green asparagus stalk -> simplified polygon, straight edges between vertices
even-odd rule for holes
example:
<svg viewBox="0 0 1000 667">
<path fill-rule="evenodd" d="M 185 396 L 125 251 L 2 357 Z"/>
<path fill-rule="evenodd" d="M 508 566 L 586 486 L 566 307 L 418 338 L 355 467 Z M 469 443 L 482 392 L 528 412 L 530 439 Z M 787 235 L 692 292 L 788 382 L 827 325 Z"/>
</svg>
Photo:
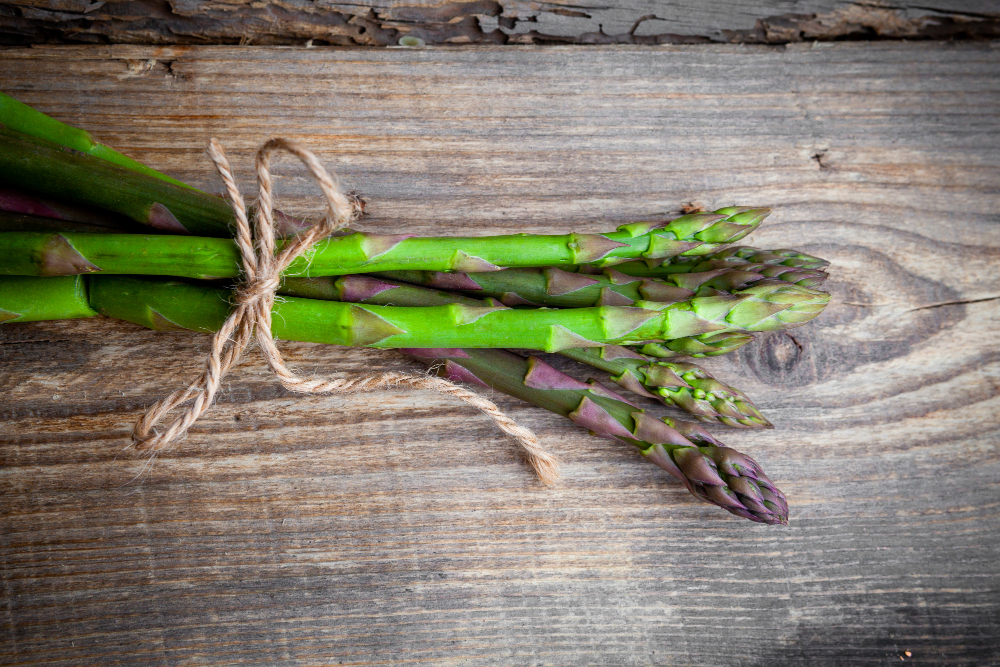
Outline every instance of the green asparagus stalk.
<svg viewBox="0 0 1000 667">
<path fill-rule="evenodd" d="M 764 209 L 742 210 L 732 215 L 685 216 L 657 228 L 645 223 L 628 224 L 609 234 L 519 235 L 476 237 L 413 237 L 409 235 L 384 235 L 353 232 L 321 241 L 291 265 L 286 275 L 315 276 L 412 269 L 439 271 L 485 271 L 511 267 L 602 262 L 643 255 L 708 252 L 753 230 L 767 213 Z M 63 234 L 58 240 L 51 235 L 21 232 L 0 234 L 0 275 L 40 275 L 46 247 L 59 246 L 78 255 L 78 264 L 108 274 L 169 275 L 177 277 L 236 277 L 239 273 L 239 254 L 234 242 L 221 239 L 176 236 L 100 235 Z"/>
<path fill-rule="evenodd" d="M 159 193 L 144 180 L 129 178 L 127 173 L 110 171 L 122 182 L 120 198 L 150 199 L 154 201 L 138 204 L 134 201 L 119 205 L 129 211 L 121 211 L 143 224 L 167 231 L 200 234 L 202 225 L 209 225 L 206 234 L 228 232 L 232 218 L 229 212 L 218 209 L 217 199 L 92 140 L 89 133 L 56 120 L 0 92 L 0 127 L 5 128 L 2 139 L 10 139 L 9 145 L 0 148 L 24 150 L 21 166 L 33 168 L 32 174 L 56 175 L 55 184 L 31 183 L 31 176 L 18 173 L 16 166 L 0 161 L 0 179 L 9 176 L 16 185 L 29 181 L 28 190 L 44 187 L 55 187 L 61 196 L 69 196 L 66 186 L 75 165 L 64 159 L 65 151 L 52 153 L 52 149 L 69 149 L 75 153 L 101 160 L 138 176 L 150 177 L 201 195 L 186 199 L 177 193 L 172 194 L 183 201 L 175 206 L 183 211 L 179 220 L 169 204 L 164 204 L 159 200 L 171 198 Z M 579 257 L 572 261 L 608 266 L 641 256 L 648 261 L 658 261 L 679 255 L 688 256 L 703 255 L 718 247 L 737 241 L 753 231 L 769 213 L 769 209 L 727 207 L 714 212 L 686 215 L 665 225 L 658 222 L 640 222 L 620 227 L 619 231 L 635 237 L 652 233 L 639 254 L 633 255 L 615 252 L 602 252 L 605 242 L 583 234 L 568 242 L 568 250 Z M 97 180 L 97 192 L 86 192 L 87 188 L 74 188 L 71 195 L 83 199 L 89 198 L 98 206 L 117 211 L 115 206 L 100 205 L 110 198 L 100 196 L 99 190 L 108 185 Z M 301 222 L 278 212 L 279 234 L 290 234 L 304 227 Z M 198 220 L 197 209 L 207 209 L 209 220 Z M 566 262 L 542 262 L 518 266 L 543 266 Z M 481 266 L 451 270 L 483 270 Z M 24 140 L 34 144 L 34 148 L 24 145 Z"/>
<path fill-rule="evenodd" d="M 761 276 L 757 279 L 768 279 L 779 280 L 815 289 L 820 287 L 829 276 L 824 270 L 791 267 L 782 265 L 754 264 L 750 263 L 740 264 L 718 260 L 713 262 L 686 262 L 679 264 L 664 264 L 657 267 L 648 267 L 642 262 L 624 268 L 635 279 L 677 281 L 679 276 L 710 276 L 718 272 L 725 273 L 736 271 Z M 683 269 L 696 268 L 702 269 L 696 272 L 688 272 Z"/>
<path fill-rule="evenodd" d="M 677 273 L 658 278 L 642 278 L 629 276 L 607 267 L 601 274 L 572 273 L 554 267 L 509 269 L 504 271 L 480 273 L 449 273 L 425 271 L 401 271 L 379 272 L 378 275 L 394 280 L 436 288 L 462 291 L 496 298 L 508 306 L 526 305 L 559 307 L 630 306 L 639 301 L 676 302 L 699 296 L 712 296 L 744 289 L 759 281 L 767 279 L 781 279 L 783 274 L 774 271 L 775 278 L 769 278 L 764 272 L 776 267 L 748 264 L 749 267 L 759 267 L 763 272 L 742 268 L 727 268 L 691 273 Z M 780 267 L 795 273 L 794 283 L 802 284 L 810 273 L 813 285 L 822 283 L 823 273 Z"/>
<path fill-rule="evenodd" d="M 53 232 L 120 233 L 124 230 L 119 228 L 40 216 L 13 212 L 6 210 L 0 210 L 0 232 L 19 232 L 23 231 L 36 232 L 44 231 Z"/>
<path fill-rule="evenodd" d="M 126 217 L 91 208 L 75 206 L 28 194 L 8 188 L 0 187 L 0 213 L 30 215 L 51 221 L 38 220 L 39 226 L 20 229 L 13 229 L 8 226 L 0 227 L 1 231 L 77 231 L 75 223 L 86 226 L 85 232 L 99 227 L 103 233 L 135 233 L 143 228 Z M 54 222 L 67 223 L 55 226 Z M 4 219 L 9 219 L 11 215 L 5 215 Z"/>
<path fill-rule="evenodd" d="M 278 293 L 290 296 L 378 305 L 413 306 L 445 305 L 449 303 L 496 306 L 503 305 L 491 298 L 480 300 L 457 294 L 363 275 L 349 275 L 338 277 L 303 278 L 285 278 Z M 686 356 L 699 357 L 717 356 L 731 352 L 754 340 L 753 334 L 722 332 L 680 338 L 654 343 L 645 343 L 638 349 L 648 356 L 670 358 Z"/>
<path fill-rule="evenodd" d="M 663 311 L 617 307 L 518 310 L 502 306 L 476 307 L 456 304 L 418 308 L 361 305 L 290 298 L 275 304 L 274 336 L 291 340 L 384 348 L 407 347 L 449 347 L 518 348 L 549 351 L 692 336 L 716 330 L 773 330 L 796 326 L 817 315 L 829 296 L 789 284 L 778 287 L 767 285 L 723 297 L 701 297 L 667 307 Z M 212 332 L 220 326 L 230 311 L 228 291 L 171 281 L 134 277 L 94 275 L 90 281 L 90 305 L 101 313 L 158 329 L 170 322 L 170 327 Z"/>
<path fill-rule="evenodd" d="M 656 361 L 637 354 L 624 347 L 607 346 L 603 348 L 575 348 L 560 350 L 560 354 L 608 372 L 614 382 L 633 392 L 680 408 L 704 421 L 715 421 L 732 426 L 746 428 L 771 427 L 747 396 L 716 379 L 704 369 L 694 364 Z M 432 289 L 379 279 L 364 275 L 353 275 L 336 278 L 287 278 L 278 291 L 284 295 L 368 304 L 404 306 L 427 306 L 442 305 L 450 302 L 468 306 L 499 306 L 493 299 L 481 300 Z"/>
<path fill-rule="evenodd" d="M 706 261 L 723 261 L 729 263 L 738 263 L 744 261 L 754 264 L 758 263 L 819 270 L 829 266 L 829 262 L 821 258 L 793 249 L 782 249 L 764 250 L 747 246 L 731 246 L 701 258 Z M 687 259 L 670 263 L 681 264 Z M 706 267 L 693 270 L 708 270 Z"/>
<path fill-rule="evenodd" d="M 596 382 L 582 383 L 562 373 L 535 357 L 525 358 L 500 350 L 458 349 L 411 349 L 404 352 L 431 362 L 442 376 L 452 380 L 495 389 L 566 417 L 597 435 L 618 440 L 637 447 L 643 455 L 677 478 L 697 497 L 752 521 L 769 524 L 787 524 L 788 502 L 753 459 L 722 445 L 696 425 L 673 421 L 702 442 L 700 447 L 664 422 L 652 417 Z"/>
<path fill-rule="evenodd" d="M 121 154 L 108 147 L 93 140 L 89 133 L 56 120 L 0 92 L 0 125 L 19 133 L 60 145 L 71 150 L 110 162 L 128 170 L 165 181 L 174 185 L 186 188 L 191 187 L 181 182 Z"/>
<path fill-rule="evenodd" d="M 32 277 L 12 276 L 0 277 L 0 323 L 71 319 L 93 317 L 99 314 L 90 307 L 85 276 L 70 276 L 40 279 Z"/>
<path fill-rule="evenodd" d="M 122 167 L 106 160 L 75 152 L 56 144 L 0 128 L 0 183 L 16 190 L 76 205 L 95 207 L 123 215 L 145 226 L 166 232 L 226 237 L 231 236 L 232 209 L 225 200 Z"/>
</svg>

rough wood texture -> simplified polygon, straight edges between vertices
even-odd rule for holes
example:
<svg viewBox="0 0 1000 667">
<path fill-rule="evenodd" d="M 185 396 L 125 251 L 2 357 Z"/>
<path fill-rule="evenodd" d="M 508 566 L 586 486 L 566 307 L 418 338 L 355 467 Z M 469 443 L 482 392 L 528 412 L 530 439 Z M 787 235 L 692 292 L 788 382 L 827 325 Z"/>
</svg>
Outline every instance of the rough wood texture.
<svg viewBox="0 0 1000 667">
<path fill-rule="evenodd" d="M 647 44 L 716 42 L 781 44 L 798 41 L 860 39 L 976 39 L 1000 37 L 1000 12 L 994 0 L 939 0 L 932 2 L 886 4 L 843 0 L 729 0 L 725 2 L 695 3 L 672 0 L 623 0 L 610 4 L 579 4 L 579 0 L 540 3 L 524 0 L 468 0 L 464 1 L 376 0 L 361 3 L 321 0 L 6 0 L 0 3 L 0 44 L 72 43 L 193 44 L 263 44 L 368 45 L 553 44 Z"/>
<path fill-rule="evenodd" d="M 126 433 L 142 407 L 191 376 L 207 346 L 205 337 L 159 333 L 101 320 L 0 326 L 0 660 L 6 664 L 453 664 L 986 665 L 1000 662 L 1000 454 L 998 450 L 1000 287 L 1000 51 L 995 44 L 882 44 L 787 47 L 676 47 L 355 51 L 210 48 L 41 48 L 6 51 L 0 65 L 0 88 L 148 163 L 206 188 L 218 189 L 202 150 L 209 135 L 221 137 L 245 178 L 254 146 L 272 134 L 300 138 L 370 200 L 369 229 L 456 233 L 601 229 L 686 205 L 771 204 L 776 213 L 752 241 L 762 247 L 796 246 L 832 259 L 834 301 L 819 321 L 705 365 L 748 392 L 778 426 L 766 434 L 719 430 L 724 440 L 757 458 L 790 498 L 793 520 L 787 529 L 753 526 L 694 499 L 634 451 L 589 436 L 564 420 L 509 400 L 498 401 L 565 459 L 563 488 L 546 492 L 514 457 L 515 448 L 470 409 L 431 394 L 396 391 L 356 398 L 296 397 L 281 390 L 253 357 L 234 374 L 220 403 L 184 442 L 149 466 L 125 449 Z M 292 365 L 325 374 L 414 366 L 391 353 L 284 344 Z M 315 211 L 317 199 L 301 171 L 285 160 L 276 167 L 281 204 L 292 211 Z"/>
</svg>

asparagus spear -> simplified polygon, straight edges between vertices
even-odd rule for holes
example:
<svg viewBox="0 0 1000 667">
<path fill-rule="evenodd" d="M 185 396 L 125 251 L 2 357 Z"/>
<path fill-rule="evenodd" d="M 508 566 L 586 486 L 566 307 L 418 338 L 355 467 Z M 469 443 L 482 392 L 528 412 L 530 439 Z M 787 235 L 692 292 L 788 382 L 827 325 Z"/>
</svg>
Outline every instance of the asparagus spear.
<svg viewBox="0 0 1000 667">
<path fill-rule="evenodd" d="M 801 270 L 803 279 L 822 279 L 813 272 L 821 272 L 830 262 L 792 249 L 763 250 L 746 246 L 733 246 L 696 258 L 681 257 L 665 260 L 638 260 L 623 263 L 615 267 L 619 272 L 636 277 L 664 277 L 671 274 L 700 272 L 728 268 L 759 271 L 770 277 L 786 276 L 780 278 L 792 282 L 797 282 L 793 277 L 796 269 Z M 817 285 L 805 284 L 804 286 L 813 287 Z"/>
<path fill-rule="evenodd" d="M 90 307 L 85 276 L 71 276 L 41 279 L 32 277 L 12 276 L 0 277 L 0 323 L 85 318 L 99 314 Z"/>
<path fill-rule="evenodd" d="M 615 307 L 518 310 L 499 306 L 475 307 L 456 304 L 418 308 L 359 305 L 292 298 L 276 303 L 273 334 L 283 339 L 383 348 L 406 347 L 509 347 L 550 351 L 691 336 L 715 330 L 773 330 L 796 326 L 816 316 L 828 299 L 828 295 L 789 285 L 777 287 L 768 285 L 723 297 L 701 297 L 667 307 L 664 311 Z M 156 329 L 167 328 L 211 331 L 222 325 L 230 309 L 227 291 L 178 282 L 145 278 L 90 275 L 90 302 L 94 310 Z"/>
<path fill-rule="evenodd" d="M 0 128 L 0 183 L 18 190 L 76 205 L 91 206 L 123 215 L 143 225 L 171 233 L 231 236 L 229 225 L 233 212 L 226 201 L 190 188 L 179 186 L 145 174 L 136 172 L 103 159 L 80 153 L 43 140 L 14 132 Z"/>
<path fill-rule="evenodd" d="M 771 482 L 753 459 L 720 444 L 706 432 L 695 425 L 673 420 L 700 441 L 698 446 L 675 429 L 638 409 L 619 396 L 595 382 L 582 383 L 534 357 L 525 358 L 500 350 L 458 349 L 413 349 L 402 351 L 435 364 L 440 374 L 451 380 L 492 388 L 569 418 L 597 435 L 618 440 L 637 447 L 643 455 L 675 476 L 697 497 L 752 521 L 770 524 L 787 524 L 788 510 L 786 498 Z"/>
<path fill-rule="evenodd" d="M 746 264 L 749 268 L 725 268 L 699 272 L 669 274 L 660 279 L 632 277 L 608 268 L 597 274 L 572 273 L 554 267 L 538 268 L 516 268 L 498 272 L 476 273 L 449 273 L 425 271 L 400 271 L 378 272 L 380 276 L 409 283 L 444 289 L 460 290 L 493 297 L 510 306 L 525 305 L 541 305 L 559 307 L 586 307 L 603 305 L 628 306 L 644 300 L 670 303 L 698 296 L 716 295 L 746 288 L 763 279 L 782 279 L 782 272 L 774 272 L 774 278 L 769 278 L 764 272 L 776 267 Z M 825 273 L 780 267 L 795 272 L 793 283 L 801 284 L 811 278 L 808 288 L 822 283 Z"/>
<path fill-rule="evenodd" d="M 665 364 L 661 366 L 618 348 L 609 346 L 601 353 L 584 350 L 563 349 L 562 354 L 616 374 L 612 379 L 624 387 L 677 406 L 706 420 L 714 419 L 735 426 L 769 425 L 752 403 L 738 391 L 716 381 L 705 371 L 692 364 Z M 95 307 L 105 313 L 161 330 L 190 328 L 213 329 L 226 315 L 226 305 L 219 294 L 199 297 L 208 303 L 196 304 L 192 299 L 197 293 L 183 290 L 183 285 L 177 285 L 169 296 L 158 299 L 140 298 L 128 286 L 135 283 L 128 278 L 99 277 L 97 283 L 119 281 L 127 286 L 124 294 L 109 293 L 100 284 L 91 292 Z M 504 307 L 492 300 L 483 301 L 409 285 L 389 283 L 369 276 L 352 275 L 337 278 L 285 279 L 279 293 L 305 298 L 295 299 L 308 306 L 313 299 L 318 299 L 378 305 L 413 306 L 444 306 L 455 304 L 472 308 Z M 94 316 L 84 276 L 43 278 L 19 277 L 0 277 L 0 322 L 74 318 Z M 276 304 L 276 319 L 298 331 L 283 310 L 285 303 Z M 176 314 L 185 310 L 210 312 L 195 319 L 184 320 Z M 309 311 L 318 330 L 322 330 L 321 313 Z M 166 292 L 167 284 L 160 283 L 159 289 Z M 335 328 L 340 322 L 332 321 Z"/>
<path fill-rule="evenodd" d="M 743 261 L 810 269 L 822 269 L 830 265 L 829 261 L 792 249 L 782 249 L 764 250 L 747 246 L 730 246 L 703 258 L 706 261 L 724 261 L 728 263 L 737 263 Z M 684 263 L 681 261 L 671 263 L 677 264 Z"/>
<path fill-rule="evenodd" d="M 692 363 L 660 361 L 643 356 L 624 347 L 610 345 L 602 348 L 581 348 L 562 350 L 560 354 L 608 372 L 615 383 L 636 394 L 658 399 L 666 404 L 675 406 L 706 422 L 718 422 L 732 427 L 745 428 L 772 427 L 771 423 L 763 416 L 749 398 L 736 389 L 719 381 L 706 370 Z"/>
<path fill-rule="evenodd" d="M 650 230 L 651 223 L 633 223 L 608 234 L 518 235 L 483 237 L 413 237 L 409 235 L 384 235 L 353 232 L 321 241 L 291 265 L 286 275 L 314 276 L 411 269 L 439 271 L 484 271 L 510 267 L 550 265 L 608 261 L 637 256 L 685 253 L 693 255 L 709 251 L 753 231 L 767 212 L 762 209 L 741 210 L 735 214 L 686 216 Z M 175 236 L 101 235 L 64 234 L 57 240 L 51 235 L 20 232 L 0 234 L 0 275 L 40 275 L 46 247 L 73 248 L 81 263 L 109 274 L 169 275 L 177 277 L 237 277 L 240 267 L 237 246 L 231 240 Z"/>
<path fill-rule="evenodd" d="M 120 233 L 124 230 L 120 228 L 86 223 L 28 214 L 18 213 L 0 209 L 0 232 L 28 231 L 33 232 L 45 231 L 56 232 Z"/>
<path fill-rule="evenodd" d="M 182 182 L 149 167 L 93 140 L 89 133 L 56 120 L 0 92 L 0 126 L 12 131 L 3 133 L 13 139 L 32 139 L 39 149 L 35 160 L 59 162 L 62 156 L 41 150 L 45 148 L 64 148 L 108 162 L 134 174 L 151 177 L 211 198 L 216 199 Z M 769 209 L 752 209 L 737 207 L 727 207 L 710 214 L 692 214 L 676 220 L 660 230 L 661 224 L 645 222 L 622 226 L 619 231 L 628 231 L 634 236 L 643 232 L 657 230 L 656 238 L 652 238 L 642 256 L 649 262 L 659 263 L 664 259 L 680 254 L 686 256 L 704 254 L 707 244 L 722 245 L 733 242 L 749 234 L 769 214 Z M 166 216 L 154 216 L 154 222 L 149 222 L 149 214 L 140 211 L 138 222 L 171 231 L 179 231 Z M 302 221 L 290 219 L 277 221 L 282 229 L 278 233 L 289 234 L 302 229 Z M 133 181 L 118 171 L 119 179 L 129 181 L 127 188 L 148 191 L 149 184 L 140 179 Z M 627 260 L 616 254 L 600 257 L 597 262 L 606 266 Z M 672 241 L 703 242 L 679 252 Z M 228 230 L 231 219 L 230 215 L 221 214 L 214 222 Z M 48 165 L 49 169 L 59 172 L 58 165 Z M 207 201 L 200 201 L 201 206 L 211 206 Z M 277 217 L 283 219 L 289 217 L 277 212 Z"/>
<path fill-rule="evenodd" d="M 717 421 L 731 426 L 753 428 L 771 425 L 748 398 L 737 390 L 717 380 L 703 368 L 690 364 L 654 361 L 618 346 L 607 346 L 603 348 L 575 348 L 560 350 L 560 354 L 611 373 L 614 382 L 633 392 L 680 408 L 704 421 Z M 456 303 L 468 306 L 494 306 L 498 303 L 492 299 L 480 300 L 431 289 L 377 279 L 362 274 L 336 278 L 287 278 L 278 293 L 294 296 L 368 304 L 406 306 L 429 306 Z"/>
<path fill-rule="evenodd" d="M 0 187 L 0 212 L 35 216 L 50 220 L 49 224 L 39 219 L 39 226 L 20 229 L 13 229 L 6 226 L 0 228 L 4 231 L 76 231 L 74 224 L 53 225 L 52 222 L 76 223 L 87 226 L 87 230 L 99 227 L 105 233 L 135 233 L 143 228 L 130 219 L 100 210 L 70 205 L 7 188 Z"/>
<path fill-rule="evenodd" d="M 501 305 L 491 299 L 480 300 L 451 293 L 359 275 L 337 277 L 312 278 L 285 278 L 278 294 L 309 298 L 379 305 L 412 306 L 443 305 L 450 303 L 469 305 Z M 685 356 L 700 357 L 717 356 L 731 352 L 752 341 L 755 337 L 751 334 L 732 332 L 722 332 L 683 337 L 656 343 L 646 342 L 638 350 L 651 357 L 669 358 Z M 621 373 L 623 368 L 614 372 Z"/>
<path fill-rule="evenodd" d="M 185 184 L 121 154 L 107 146 L 94 141 L 89 133 L 56 120 L 0 92 L 0 124 L 14 131 L 63 146 L 77 152 L 86 154 L 112 163 L 131 171 L 159 179 L 180 187 L 191 188 Z"/>
</svg>

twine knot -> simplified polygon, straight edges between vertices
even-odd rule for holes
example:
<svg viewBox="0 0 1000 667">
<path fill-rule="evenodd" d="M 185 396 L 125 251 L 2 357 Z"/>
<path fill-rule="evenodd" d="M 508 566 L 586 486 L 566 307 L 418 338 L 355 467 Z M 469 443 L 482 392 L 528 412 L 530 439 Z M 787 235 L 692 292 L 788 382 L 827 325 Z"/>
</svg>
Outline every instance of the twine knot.
<svg viewBox="0 0 1000 667">
<path fill-rule="evenodd" d="M 235 215 L 236 231 L 235 239 L 240 251 L 244 279 L 234 292 L 234 309 L 224 324 L 212 337 L 211 349 L 201 375 L 184 389 L 176 391 L 152 406 L 133 428 L 133 441 L 138 446 L 157 452 L 184 435 L 190 427 L 211 405 L 226 373 L 240 358 L 254 336 L 269 367 L 284 387 L 294 392 L 348 394 L 399 386 L 431 390 L 450 395 L 471 404 L 490 417 L 499 428 L 517 441 L 523 448 L 531 465 L 544 483 L 551 484 L 558 480 L 558 461 L 545 450 L 531 431 L 521 426 L 484 397 L 442 378 L 394 372 L 332 380 L 302 378 L 291 372 L 284 363 L 271 332 L 271 311 L 283 271 L 297 258 L 317 242 L 346 226 L 362 210 L 359 201 L 344 194 L 313 153 L 291 140 L 279 138 L 269 139 L 258 151 L 255 164 L 259 191 L 253 233 L 247 217 L 245 204 L 221 144 L 213 138 L 207 151 L 222 179 Z M 277 253 L 270 166 L 271 155 L 279 149 L 288 151 L 300 159 L 323 192 L 327 207 L 325 218 L 292 238 Z M 191 402 L 162 432 L 153 429 L 175 408 L 186 402 Z"/>
<path fill-rule="evenodd" d="M 234 290 L 234 296 L 237 303 L 244 304 L 248 306 L 252 306 L 258 302 L 273 299 L 282 281 L 277 277 L 270 276 L 265 279 L 259 278 L 241 285 Z"/>
</svg>

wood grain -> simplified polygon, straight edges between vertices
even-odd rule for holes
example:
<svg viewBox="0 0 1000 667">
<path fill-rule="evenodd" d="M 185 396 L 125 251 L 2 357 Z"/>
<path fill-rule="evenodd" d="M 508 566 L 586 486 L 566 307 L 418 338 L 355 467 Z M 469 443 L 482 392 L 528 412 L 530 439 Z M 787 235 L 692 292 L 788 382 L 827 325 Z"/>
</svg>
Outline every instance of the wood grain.
<svg viewBox="0 0 1000 667">
<path fill-rule="evenodd" d="M 752 526 L 695 500 L 635 452 L 587 435 L 565 420 L 501 397 L 495 398 L 565 460 L 563 487 L 547 492 L 481 415 L 433 394 L 399 391 L 347 398 L 298 397 L 281 390 L 252 355 L 232 376 L 222 399 L 184 442 L 151 464 L 127 450 L 126 433 L 142 408 L 194 374 L 208 340 L 101 320 L 0 326 L 0 663 L 15 665 L 361 664 L 536 665 L 987 665 L 1000 663 L 1000 459 L 997 412 L 1000 407 L 1000 216 L 1000 51 L 995 44 L 878 44 L 790 47 L 396 50 L 79 47 L 7 50 L 0 61 L 0 89 L 158 168 L 208 189 L 219 189 L 202 150 L 209 136 L 221 138 L 246 183 L 254 147 L 273 134 L 305 142 L 371 202 L 367 229 L 449 233 L 594 230 L 691 205 L 769 204 L 776 212 L 751 241 L 760 247 L 796 247 L 832 259 L 832 304 L 818 321 L 705 365 L 752 396 L 778 428 L 763 434 L 717 429 L 724 440 L 758 459 L 791 500 L 792 522 L 787 529 Z M 415 367 L 392 353 L 283 343 L 288 360 L 300 369 L 326 374 Z M 285 159 L 276 166 L 278 196 L 286 210 L 312 212 L 319 202 L 301 170 Z"/>
</svg>

